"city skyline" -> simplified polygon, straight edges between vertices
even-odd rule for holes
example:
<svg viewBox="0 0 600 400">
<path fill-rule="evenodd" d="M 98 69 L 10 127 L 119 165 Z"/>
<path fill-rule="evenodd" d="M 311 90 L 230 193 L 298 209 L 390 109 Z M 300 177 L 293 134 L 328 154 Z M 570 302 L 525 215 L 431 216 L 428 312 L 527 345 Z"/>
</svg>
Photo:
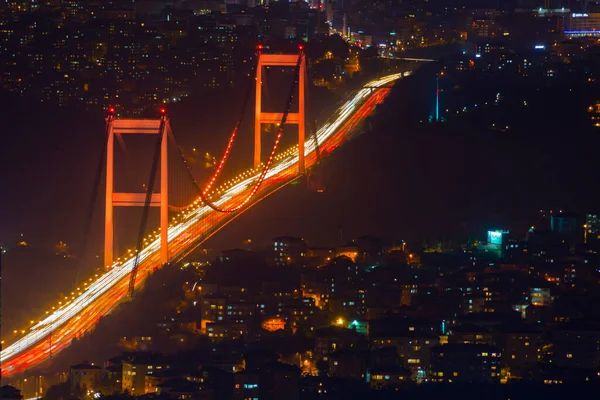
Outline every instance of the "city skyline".
<svg viewBox="0 0 600 400">
<path fill-rule="evenodd" d="M 2 277 L 2 377 L 15 387 L 2 387 L 2 397 L 59 399 L 126 398 L 188 399 L 437 398 L 448 384 L 447 399 L 457 398 L 472 385 L 502 398 L 560 395 L 545 388 L 559 384 L 593 392 L 600 381 L 600 330 L 596 290 L 600 280 L 600 194 L 595 166 L 600 110 L 598 94 L 600 5 L 594 1 L 505 1 L 499 2 L 326 0 L 283 2 L 225 1 L 16 1 L 0 2 L 0 113 L 7 130 L 0 155 L 3 191 L 0 210 L 0 242 L 4 247 Z"/>
</svg>

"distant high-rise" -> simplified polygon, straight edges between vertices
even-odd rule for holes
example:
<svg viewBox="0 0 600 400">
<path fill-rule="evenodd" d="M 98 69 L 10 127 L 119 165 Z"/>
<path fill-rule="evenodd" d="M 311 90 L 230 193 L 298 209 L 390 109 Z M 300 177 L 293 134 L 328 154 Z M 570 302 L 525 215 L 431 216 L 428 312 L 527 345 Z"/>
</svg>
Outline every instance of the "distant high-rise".
<svg viewBox="0 0 600 400">
<path fill-rule="evenodd" d="M 284 237 L 278 237 L 273 239 L 274 262 L 279 265 L 283 265 L 295 262 L 297 262 L 306 255 L 308 249 L 305 241 L 300 238 L 286 236 Z"/>
<path fill-rule="evenodd" d="M 577 230 L 577 219 L 575 214 L 571 213 L 561 213 L 559 214 L 552 214 L 550 217 L 550 227 L 552 232 L 564 234 L 574 234 Z"/>
<path fill-rule="evenodd" d="M 584 229 L 585 227 L 585 235 L 588 240 L 600 238 L 600 214 L 596 213 L 588 213 L 586 215 Z"/>
</svg>

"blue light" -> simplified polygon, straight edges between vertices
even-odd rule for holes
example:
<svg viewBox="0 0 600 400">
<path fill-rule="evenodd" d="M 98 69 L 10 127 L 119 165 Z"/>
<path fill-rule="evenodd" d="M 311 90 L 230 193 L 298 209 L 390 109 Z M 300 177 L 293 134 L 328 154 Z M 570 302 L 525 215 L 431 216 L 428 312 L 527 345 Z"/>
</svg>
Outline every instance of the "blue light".
<svg viewBox="0 0 600 400">
<path fill-rule="evenodd" d="M 436 80 L 436 122 L 439 122 L 439 76 Z"/>
<path fill-rule="evenodd" d="M 591 35 L 596 36 L 600 35 L 600 31 L 594 30 L 572 30 L 570 31 L 565 31 L 563 32 L 567 35 Z"/>
<path fill-rule="evenodd" d="M 477 58 L 481 58 L 481 53 L 480 55 L 479 53 L 474 56 Z"/>
<path fill-rule="evenodd" d="M 544 49 L 547 47 L 544 45 L 535 45 L 535 49 Z"/>
</svg>

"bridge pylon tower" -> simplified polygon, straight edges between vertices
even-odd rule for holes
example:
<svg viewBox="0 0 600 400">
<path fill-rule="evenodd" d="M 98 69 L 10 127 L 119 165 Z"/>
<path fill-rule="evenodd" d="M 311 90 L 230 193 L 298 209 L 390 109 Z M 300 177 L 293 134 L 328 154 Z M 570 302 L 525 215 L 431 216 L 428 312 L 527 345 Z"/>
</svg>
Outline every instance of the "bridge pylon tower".
<svg viewBox="0 0 600 400">
<path fill-rule="evenodd" d="M 299 153 L 298 166 L 300 175 L 305 173 L 305 153 L 304 149 L 305 135 L 305 97 L 306 61 L 302 46 L 299 46 L 300 54 L 264 54 L 260 51 L 263 47 L 259 46 L 257 67 L 256 72 L 255 129 L 254 158 L 254 168 L 258 168 L 261 162 L 261 138 L 262 124 L 277 124 L 281 122 L 283 113 L 267 112 L 262 112 L 262 77 L 263 67 L 271 66 L 294 67 L 298 66 L 298 57 L 301 57 L 299 68 L 298 87 L 298 113 L 288 113 L 286 124 L 293 124 L 298 125 L 298 147 Z"/>
<path fill-rule="evenodd" d="M 150 207 L 160 207 L 160 256 L 161 264 L 166 264 L 168 260 L 168 172 L 168 144 L 167 135 L 170 129 L 169 120 L 164 110 L 160 110 L 162 115 L 160 119 L 115 119 L 114 114 L 114 109 L 110 108 L 106 120 L 108 132 L 107 144 L 106 171 L 105 231 L 104 268 L 110 267 L 114 261 L 114 207 L 145 207 L 146 193 L 114 192 L 114 143 L 115 135 L 133 134 L 162 135 L 160 153 L 160 192 L 153 192 L 150 201 Z"/>
</svg>

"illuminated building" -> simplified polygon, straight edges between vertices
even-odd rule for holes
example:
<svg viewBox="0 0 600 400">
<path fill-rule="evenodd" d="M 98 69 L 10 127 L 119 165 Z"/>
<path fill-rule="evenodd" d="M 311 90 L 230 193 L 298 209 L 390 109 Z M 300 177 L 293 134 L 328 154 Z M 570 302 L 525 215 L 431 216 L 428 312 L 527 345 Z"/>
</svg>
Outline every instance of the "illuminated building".
<svg viewBox="0 0 600 400">
<path fill-rule="evenodd" d="M 90 390 L 97 390 L 99 384 L 102 376 L 102 368 L 87 361 L 81 364 L 70 366 L 70 386 L 72 391 L 81 390 L 86 392 Z"/>
<path fill-rule="evenodd" d="M 465 314 L 474 313 L 484 312 L 486 299 L 483 295 L 477 295 L 470 293 L 466 293 L 463 295 L 461 308 Z"/>
<path fill-rule="evenodd" d="M 402 306 L 410 306 L 412 302 L 412 293 L 411 293 L 414 289 L 411 287 L 414 285 L 402 285 L 401 297 L 400 304 Z"/>
<path fill-rule="evenodd" d="M 122 390 L 122 379 L 123 375 L 122 370 L 122 356 L 117 356 L 107 361 L 105 365 L 106 377 L 106 383 L 110 393 L 120 393 Z"/>
<path fill-rule="evenodd" d="M 584 227 L 586 232 L 586 236 L 587 240 L 598 239 L 600 238 L 600 214 L 594 213 L 587 213 L 586 216 L 586 221 Z"/>
<path fill-rule="evenodd" d="M 328 358 L 329 366 L 329 376 L 346 379 L 364 380 L 366 372 L 368 356 L 368 352 L 362 350 L 352 349 L 345 349 L 330 354 Z"/>
<path fill-rule="evenodd" d="M 7 3 L 9 9 L 16 12 L 21 12 L 32 11 L 38 9 L 42 0 L 2 0 Z"/>
<path fill-rule="evenodd" d="M 378 349 L 389 347 L 395 347 L 398 355 L 404 360 L 404 367 L 408 368 L 414 373 L 421 371 L 425 371 L 429 368 L 431 348 L 438 344 L 439 337 L 435 332 L 434 326 L 428 322 L 417 319 L 407 318 L 389 318 L 372 321 L 370 321 L 369 337 L 371 348 Z"/>
<path fill-rule="evenodd" d="M 168 368 L 164 363 L 162 356 L 152 353 L 138 352 L 140 353 L 127 353 L 122 360 L 122 392 L 127 391 L 133 395 L 138 396 L 154 391 L 147 383 L 146 375 L 151 375 L 156 371 Z"/>
<path fill-rule="evenodd" d="M 600 13 L 572 13 L 566 18 L 564 32 L 566 36 L 600 36 Z"/>
<path fill-rule="evenodd" d="M 300 289 L 296 282 L 290 282 L 274 281 L 272 282 L 263 282 L 262 287 L 262 296 L 265 296 L 267 298 L 276 298 L 278 301 L 283 300 L 291 300 L 299 298 L 301 294 Z"/>
<path fill-rule="evenodd" d="M 318 267 L 326 264 L 331 261 L 334 257 L 334 253 L 333 249 L 329 248 L 309 248 L 307 251 L 307 256 L 309 259 L 308 266 L 314 267 Z"/>
<path fill-rule="evenodd" d="M 303 330 L 310 330 L 313 328 L 313 316 L 315 315 L 316 309 L 314 298 L 308 297 L 294 300 L 286 309 L 285 314 L 286 322 L 294 334 L 298 329 Z"/>
<path fill-rule="evenodd" d="M 427 370 L 430 360 L 430 354 L 431 348 L 438 344 L 439 339 L 436 335 L 414 334 L 413 335 L 407 334 L 396 334 L 387 336 L 375 335 L 371 335 L 371 347 L 376 349 L 388 347 L 392 346 L 396 348 L 398 353 L 404 361 L 404 366 L 409 369 L 414 373 Z"/>
<path fill-rule="evenodd" d="M 329 302 L 329 310 L 331 314 L 336 315 L 345 315 L 352 318 L 362 316 L 365 312 L 363 305 L 359 299 L 357 291 L 353 290 L 348 293 L 336 293 L 330 297 L 332 297 Z"/>
<path fill-rule="evenodd" d="M 498 345 L 503 349 L 502 356 L 502 367 L 510 369 L 510 376 L 522 376 L 520 372 L 525 372 L 527 368 L 536 365 L 540 356 L 543 345 L 543 340 L 542 333 L 533 326 L 524 325 L 518 326 L 511 325 L 502 327 L 498 333 Z"/>
<path fill-rule="evenodd" d="M 466 324 L 449 329 L 449 342 L 453 343 L 468 344 L 481 344 L 494 345 L 494 339 L 491 330 L 485 327 L 480 327 L 476 325 L 470 325 Z"/>
<path fill-rule="evenodd" d="M 589 256 L 584 257 L 579 257 L 564 266 L 564 274 L 562 278 L 557 280 L 573 287 L 578 283 L 587 282 L 595 282 L 594 271 L 591 263 L 595 260 Z"/>
<path fill-rule="evenodd" d="M 496 35 L 496 25 L 495 20 L 486 16 L 481 16 L 473 19 L 471 27 L 471 35 L 476 36 L 474 37 L 485 39 L 497 36 Z"/>
<path fill-rule="evenodd" d="M 334 326 L 322 328 L 315 331 L 315 352 L 318 359 L 328 360 L 328 355 L 336 351 L 355 347 L 363 336 L 355 331 L 353 330 Z"/>
<path fill-rule="evenodd" d="M 588 111 L 591 115 L 590 117 L 593 123 L 594 128 L 595 127 L 600 127 L 600 102 L 597 102 L 590 106 L 589 105 Z M 597 216 L 593 214 L 587 214 L 593 218 L 597 220 Z M 587 215 L 586 217 L 586 226 L 587 224 Z M 587 78 L 590 79 L 592 78 Z"/>
<path fill-rule="evenodd" d="M 505 230 L 491 230 L 487 232 L 487 245 L 478 245 L 478 253 L 481 255 L 486 252 L 495 253 L 498 258 L 500 258 L 503 256 L 504 246 L 508 243 L 508 239 L 509 231 Z"/>
<path fill-rule="evenodd" d="M 213 398 L 213 393 L 211 388 L 199 382 L 193 381 L 189 379 L 175 378 L 169 379 L 161 379 L 163 382 L 153 384 L 152 386 L 156 387 L 159 395 L 165 395 L 171 398 L 176 397 L 180 399 L 209 398 Z"/>
<path fill-rule="evenodd" d="M 501 369 L 501 350 L 494 346 L 479 344 L 447 344 L 432 348 L 431 353 L 431 378 L 433 382 L 462 383 L 482 383 L 499 381 Z"/>
<path fill-rule="evenodd" d="M 202 303 L 202 328 L 204 329 L 206 323 L 211 322 L 223 322 L 226 314 L 226 305 L 227 303 L 226 298 L 220 296 L 214 295 L 203 296 Z"/>
<path fill-rule="evenodd" d="M 507 242 L 509 231 L 497 230 L 491 230 L 487 232 L 487 238 L 488 244 L 490 244 L 498 246 L 502 246 L 504 244 L 503 243 Z"/>
<path fill-rule="evenodd" d="M 306 256 L 308 249 L 306 243 L 303 239 L 287 236 L 285 237 L 278 237 L 273 239 L 273 247 L 274 261 L 276 265 L 284 265 L 292 263 L 299 262 L 302 258 Z"/>
<path fill-rule="evenodd" d="M 373 368 L 369 370 L 368 381 L 370 387 L 375 390 L 390 389 L 396 388 L 410 382 L 412 373 L 409 369 L 397 366 L 384 366 Z"/>
<path fill-rule="evenodd" d="M 343 246 L 345 247 L 340 247 L 335 249 L 335 256 L 338 257 L 347 257 L 353 261 L 354 263 L 360 254 L 360 250 L 358 246 Z"/>
<path fill-rule="evenodd" d="M 561 213 L 559 214 L 552 214 L 550 217 L 550 225 L 551 231 L 557 233 L 561 234 L 570 235 L 574 234 L 578 231 L 577 220 L 577 216 L 572 213 Z"/>
<path fill-rule="evenodd" d="M 211 342 L 216 343 L 222 342 L 230 338 L 230 330 L 228 324 L 224 322 L 207 322 L 205 326 L 205 331 Z"/>
<path fill-rule="evenodd" d="M 486 41 L 477 43 L 476 48 L 476 54 L 482 55 L 488 53 L 498 53 L 500 54 L 506 52 L 507 48 L 506 43 L 500 40 L 496 40 L 494 41 Z"/>
<path fill-rule="evenodd" d="M 553 297 L 551 295 L 551 291 L 549 287 L 535 287 L 531 289 L 531 304 L 535 306 L 544 306 L 551 305 L 553 301 Z"/>
<path fill-rule="evenodd" d="M 260 365 L 256 368 L 249 369 L 239 372 L 234 375 L 234 400 L 261 399 L 286 400 L 294 400 L 299 398 L 299 383 L 301 372 L 300 368 L 292 365 L 275 362 L 268 362 Z"/>
<path fill-rule="evenodd" d="M 258 371 L 239 371 L 234 376 L 234 399 L 238 400 L 254 399 L 258 399 L 260 394 L 259 389 L 259 375 Z"/>
<path fill-rule="evenodd" d="M 273 332 L 285 329 L 286 323 L 284 319 L 282 318 L 269 318 L 265 320 L 264 320 L 262 324 L 262 328 L 268 331 Z"/>
<path fill-rule="evenodd" d="M 584 369 L 596 369 L 600 360 L 600 326 L 587 320 L 572 320 L 568 322 L 560 325 L 552 333 L 551 342 L 553 346 L 552 359 L 552 363 L 562 367 Z"/>
</svg>

